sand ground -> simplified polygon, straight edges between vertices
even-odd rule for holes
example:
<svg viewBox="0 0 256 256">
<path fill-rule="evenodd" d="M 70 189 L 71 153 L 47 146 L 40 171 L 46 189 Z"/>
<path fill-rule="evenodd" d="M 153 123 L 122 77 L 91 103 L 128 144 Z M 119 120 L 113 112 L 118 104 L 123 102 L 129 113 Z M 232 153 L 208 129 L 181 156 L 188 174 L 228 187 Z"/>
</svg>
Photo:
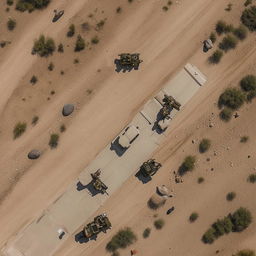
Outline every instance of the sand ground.
<svg viewBox="0 0 256 256">
<path fill-rule="evenodd" d="M 203 53 L 201 43 L 213 29 L 217 20 L 222 18 L 237 25 L 242 8 L 242 1 L 235 1 L 231 13 L 224 10 L 229 1 L 197 0 L 193 2 L 185 0 L 173 4 L 168 12 L 162 11 L 163 2 L 150 0 L 139 1 L 135 0 L 131 5 L 126 1 L 75 1 L 67 0 L 54 2 L 46 9 L 32 14 L 18 13 L 11 8 L 9 13 L 3 12 L 6 6 L 5 2 L 1 2 L 1 39 L 13 41 L 10 45 L 0 49 L 0 66 L 1 84 L 0 107 L 1 122 L 0 127 L 1 176 L 0 183 L 1 202 L 0 209 L 0 222 L 1 226 L 0 241 L 1 247 L 26 224 L 36 217 L 62 193 L 69 184 L 108 142 L 113 139 L 144 103 L 149 98 L 161 88 L 166 81 L 188 62 L 195 64 L 208 78 L 208 83 L 184 109 L 176 118 L 169 130 L 166 141 L 155 154 L 155 158 L 164 164 L 162 168 L 150 183 L 143 185 L 135 177 L 131 177 L 117 194 L 109 199 L 103 210 L 109 213 L 113 226 L 110 232 L 87 244 L 78 244 L 71 238 L 56 255 L 106 255 L 105 246 L 111 237 L 120 227 L 129 226 L 138 234 L 138 242 L 133 246 L 142 255 L 214 255 L 216 250 L 220 250 L 219 255 L 230 255 L 240 248 L 255 248 L 255 224 L 241 234 L 232 234 L 222 238 L 212 245 L 204 245 L 200 240 L 202 234 L 214 220 L 244 205 L 254 212 L 256 207 L 253 197 L 256 188 L 246 182 L 247 175 L 253 172 L 256 166 L 254 140 L 255 122 L 253 118 L 255 111 L 255 103 L 248 104 L 239 111 L 240 116 L 227 124 L 218 120 L 217 98 L 224 88 L 237 85 L 240 78 L 249 73 L 255 73 L 255 43 L 254 34 L 250 36 L 234 50 L 227 54 L 218 66 L 210 66 L 207 62 L 208 53 Z M 165 219 L 166 224 L 163 230 L 157 231 L 153 229 L 154 213 L 147 208 L 146 202 L 159 183 L 171 186 L 176 196 L 156 213 Z M 33 40 L 43 33 L 53 37 L 56 43 L 63 42 L 65 49 L 64 53 L 56 53 L 51 57 L 44 59 L 31 55 Z M 128 73 L 116 73 L 113 61 L 117 54 L 124 51 L 140 52 L 144 61 L 139 70 Z M 183 184 L 174 184 L 172 172 L 177 169 L 182 160 L 188 154 L 195 154 L 198 158 L 196 171 L 186 176 Z M 75 38 L 66 38 L 66 31 L 70 23 L 76 24 L 78 32 L 89 42 L 93 36 L 98 35 L 100 39 L 99 45 L 89 45 L 86 50 L 80 53 L 73 52 Z M 51 151 L 47 144 L 51 133 L 58 132 L 61 123 L 68 128 L 60 137 L 60 143 L 57 149 Z M 27 131 L 20 138 L 13 140 L 12 133 L 13 127 L 19 121 L 26 121 L 28 125 Z M 211 138 L 213 144 L 211 150 L 202 156 L 198 152 L 198 141 L 203 137 Z M 72 116 L 65 118 L 60 114 L 64 103 L 74 103 L 76 108 Z M 43 156 L 36 161 L 28 161 L 26 154 L 33 148 L 38 148 L 43 151 Z M 55 8 L 65 8 L 65 14 L 58 23 L 51 23 L 52 12 Z M 17 28 L 11 33 L 4 27 L 9 15 L 17 20 Z M 196 223 L 190 225 L 188 218 L 192 211 L 197 211 L 200 216 Z M 235 202 L 226 202 L 225 195 L 234 190 L 237 194 Z M 152 234 L 146 241 L 142 237 L 142 232 L 147 227 L 152 227 Z M 107 19 L 103 29 L 97 32 L 94 27 L 101 19 Z M 172 216 L 165 216 L 165 210 L 174 204 L 176 209 Z M 241 135 L 247 135 L 251 138 L 247 144 L 241 144 L 239 140 Z M 90 25 L 90 31 L 83 31 L 79 25 L 87 21 Z M 39 123 L 33 127 L 30 123 L 34 115 L 39 115 Z M 39 78 L 37 84 L 31 85 L 29 81 L 34 74 Z M 197 179 L 200 175 L 206 179 L 202 185 L 197 184 Z M 52 60 L 55 66 L 53 71 L 48 71 L 47 67 Z M 123 11 L 117 15 L 115 10 L 119 5 Z M 129 255 L 128 250 L 123 250 L 120 255 Z M 75 58 L 79 58 L 80 64 L 72 63 Z M 209 122 L 213 122 L 214 126 L 209 129 Z M 93 18 L 87 17 L 92 12 Z M 61 69 L 66 74 L 60 75 Z M 212 155 L 215 150 L 218 156 Z M 53 89 L 55 94 L 51 95 Z"/>
</svg>

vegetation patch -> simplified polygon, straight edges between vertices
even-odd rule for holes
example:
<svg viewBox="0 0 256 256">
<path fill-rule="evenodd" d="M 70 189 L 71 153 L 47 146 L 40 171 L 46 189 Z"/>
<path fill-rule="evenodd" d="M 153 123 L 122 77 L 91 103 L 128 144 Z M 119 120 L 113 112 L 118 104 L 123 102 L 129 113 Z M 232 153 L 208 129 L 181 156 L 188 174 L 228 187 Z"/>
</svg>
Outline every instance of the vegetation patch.
<svg viewBox="0 0 256 256">
<path fill-rule="evenodd" d="M 81 35 L 78 35 L 77 38 L 75 46 L 75 50 L 76 52 L 84 50 L 85 46 L 85 42 L 83 38 L 82 39 Z"/>
<path fill-rule="evenodd" d="M 242 136 L 240 140 L 241 143 L 246 143 L 249 139 L 249 137 L 247 136 Z"/>
<path fill-rule="evenodd" d="M 196 158 L 195 156 L 187 156 L 184 160 L 182 164 L 179 169 L 179 174 L 182 175 L 183 175 L 189 171 L 192 171 L 193 170 L 195 166 Z"/>
<path fill-rule="evenodd" d="M 32 84 L 36 84 L 38 80 L 38 78 L 34 75 L 33 75 L 30 80 L 31 85 Z"/>
<path fill-rule="evenodd" d="M 245 100 L 245 96 L 243 92 L 235 88 L 227 88 L 220 96 L 218 102 L 219 107 L 225 106 L 231 109 L 235 110 L 241 107 L 243 104 Z"/>
<path fill-rule="evenodd" d="M 62 133 L 66 131 L 66 127 L 63 123 L 60 127 L 60 132 Z"/>
<path fill-rule="evenodd" d="M 248 75 L 246 76 L 240 81 L 240 85 L 243 90 L 247 92 L 250 91 L 256 90 L 256 76 L 252 75 Z"/>
<path fill-rule="evenodd" d="M 233 4 L 231 3 L 229 3 L 225 9 L 227 11 L 231 11 L 232 9 Z"/>
<path fill-rule="evenodd" d="M 197 181 L 199 184 L 203 183 L 204 182 L 204 178 L 203 177 L 199 177 Z"/>
<path fill-rule="evenodd" d="M 208 139 L 204 138 L 204 140 L 203 138 L 199 145 L 199 149 L 200 153 L 204 153 L 209 150 L 209 149 L 211 145 L 211 141 Z"/>
<path fill-rule="evenodd" d="M 32 120 L 31 124 L 34 125 L 36 125 L 38 123 L 39 117 L 38 116 L 34 116 L 32 119 Z"/>
<path fill-rule="evenodd" d="M 248 182 L 252 183 L 256 183 L 256 174 L 250 174 L 248 178 Z"/>
<path fill-rule="evenodd" d="M 208 59 L 210 63 L 214 64 L 218 64 L 223 56 L 223 51 L 219 50 L 217 50 L 208 58 L 210 59 Z"/>
<path fill-rule="evenodd" d="M 14 2 L 14 0 L 6 0 L 7 5 L 12 6 Z"/>
<path fill-rule="evenodd" d="M 64 51 L 64 47 L 62 43 L 61 42 L 58 46 L 58 52 L 63 53 Z"/>
<path fill-rule="evenodd" d="M 55 50 L 55 43 L 53 39 L 51 38 L 45 38 L 45 36 L 43 35 L 41 35 L 38 40 L 35 41 L 34 44 L 32 51 L 33 54 L 37 54 L 41 57 L 49 57 L 47 56 L 52 55 Z"/>
<path fill-rule="evenodd" d="M 225 107 L 220 113 L 219 115 L 221 120 L 222 120 L 226 122 L 230 121 L 232 116 L 233 111 L 229 108 L 227 108 Z"/>
<path fill-rule="evenodd" d="M 159 220 L 155 220 L 154 223 L 155 228 L 159 230 L 160 229 L 162 229 L 165 224 L 164 220 L 162 219 L 157 219 Z"/>
<path fill-rule="evenodd" d="M 218 35 L 220 35 L 224 33 L 228 33 L 233 31 L 234 29 L 233 25 L 232 24 L 228 24 L 224 21 L 220 20 L 221 21 L 218 21 L 215 27 L 215 29 Z"/>
<path fill-rule="evenodd" d="M 106 248 L 106 250 L 110 252 L 114 252 L 118 249 L 121 248 L 125 248 L 134 243 L 135 241 L 136 243 L 137 238 L 136 236 L 130 228 L 124 228 L 126 229 L 121 229 L 117 234 L 112 237 L 111 241 L 107 243 Z"/>
<path fill-rule="evenodd" d="M 232 214 L 230 214 L 222 219 L 218 219 L 215 223 L 213 223 L 210 229 L 208 229 L 202 237 L 202 241 L 205 243 L 213 243 L 216 239 L 225 234 L 227 234 L 231 232 L 240 232 L 247 228 L 250 224 L 252 221 L 252 216 L 249 210 L 241 207 L 236 211 Z"/>
<path fill-rule="evenodd" d="M 143 238 L 148 238 L 150 236 L 151 230 L 150 228 L 146 228 L 143 232 Z"/>
<path fill-rule="evenodd" d="M 99 38 L 96 36 L 95 36 L 91 39 L 91 43 L 94 44 L 98 44 L 99 42 Z"/>
<path fill-rule="evenodd" d="M 16 25 L 17 24 L 15 19 L 9 18 L 8 22 L 7 23 L 7 27 L 9 31 L 13 31 L 15 29 Z"/>
<path fill-rule="evenodd" d="M 236 46 L 238 42 L 237 38 L 232 35 L 229 35 L 225 36 L 221 42 L 219 44 L 219 48 L 226 52 L 231 49 L 234 49 Z"/>
<path fill-rule="evenodd" d="M 210 35 L 210 37 L 209 37 L 213 44 L 214 43 L 215 43 L 217 39 L 216 33 L 214 32 L 213 31 Z"/>
<path fill-rule="evenodd" d="M 16 5 L 16 9 L 23 12 L 26 11 L 32 12 L 35 9 L 41 9 L 47 7 L 51 0 L 18 0 L 18 1 Z"/>
<path fill-rule="evenodd" d="M 244 4 L 245 7 L 246 5 L 246 7 L 251 4 L 252 4 L 252 0 L 246 0 Z"/>
<path fill-rule="evenodd" d="M 235 256 L 256 256 L 255 251 L 247 249 L 239 251 L 237 254 L 233 255 Z"/>
<path fill-rule="evenodd" d="M 69 27 L 69 29 L 67 33 L 67 37 L 73 37 L 73 36 L 75 33 L 75 25 L 73 24 L 72 23 Z"/>
<path fill-rule="evenodd" d="M 195 222 L 198 218 L 199 217 L 198 213 L 194 212 L 190 215 L 189 220 L 191 222 Z"/>
<path fill-rule="evenodd" d="M 51 61 L 48 66 L 48 70 L 51 71 L 53 71 L 54 67 L 54 65 Z"/>
<path fill-rule="evenodd" d="M 121 13 L 122 12 L 122 8 L 120 6 L 116 8 L 116 13 Z"/>
<path fill-rule="evenodd" d="M 49 141 L 49 145 L 51 148 L 52 149 L 57 147 L 58 146 L 59 136 L 58 134 L 51 134 L 50 140 Z"/>
<path fill-rule="evenodd" d="M 24 121 L 23 123 L 19 122 L 15 125 L 13 132 L 14 138 L 15 139 L 21 136 L 26 130 L 27 125 Z"/>
<path fill-rule="evenodd" d="M 247 8 L 243 11 L 241 18 L 242 23 L 251 31 L 255 31 L 256 29 L 256 6 L 252 6 Z"/>
<path fill-rule="evenodd" d="M 247 36 L 248 35 L 248 31 L 246 27 L 242 25 L 241 25 L 237 28 L 235 28 L 233 32 L 236 37 L 240 40 L 244 40 Z"/>
<path fill-rule="evenodd" d="M 229 192 L 226 196 L 226 200 L 229 201 L 235 200 L 233 199 L 236 197 L 236 193 L 234 192 Z"/>
</svg>

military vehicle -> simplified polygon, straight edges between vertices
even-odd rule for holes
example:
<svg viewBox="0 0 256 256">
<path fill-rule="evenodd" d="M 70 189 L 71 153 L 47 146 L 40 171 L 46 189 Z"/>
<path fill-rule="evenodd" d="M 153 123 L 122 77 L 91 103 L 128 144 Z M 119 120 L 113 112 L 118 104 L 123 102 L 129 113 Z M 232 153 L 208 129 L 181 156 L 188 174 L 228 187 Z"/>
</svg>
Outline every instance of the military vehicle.
<svg viewBox="0 0 256 256">
<path fill-rule="evenodd" d="M 56 22 L 59 18 L 60 20 L 60 17 L 64 14 L 64 10 L 58 11 L 55 9 L 54 12 L 54 16 L 52 20 L 52 22 Z"/>
<path fill-rule="evenodd" d="M 133 141 L 138 137 L 140 133 L 139 131 L 139 127 L 135 127 L 134 125 L 130 125 L 132 126 L 128 126 L 125 130 L 119 137 L 118 142 L 120 146 L 124 149 L 125 149 L 129 148 Z"/>
<path fill-rule="evenodd" d="M 138 69 L 139 65 L 139 64 L 143 62 L 139 57 L 139 53 L 129 54 L 131 53 L 123 53 L 118 55 L 120 58 L 120 65 L 123 66 L 132 67 L 130 68 Z"/>
<path fill-rule="evenodd" d="M 164 100 L 163 98 L 164 106 L 167 106 L 171 108 L 174 108 L 179 111 L 181 106 L 181 104 L 177 101 L 174 99 L 175 98 L 166 94 L 164 94 Z"/>
<path fill-rule="evenodd" d="M 106 191 L 108 188 L 100 179 L 101 170 L 99 168 L 95 173 L 91 173 L 92 180 L 92 184 L 94 188 L 98 191 L 99 191 L 104 194 L 105 192 L 107 195 L 107 191 Z"/>
<path fill-rule="evenodd" d="M 112 226 L 106 214 L 107 213 L 102 213 L 104 214 L 98 215 L 98 216 L 94 218 L 94 221 L 86 225 L 83 230 L 83 233 L 86 238 L 89 238 L 100 233 L 101 231 L 106 232 L 106 230 L 111 228 Z"/>
<path fill-rule="evenodd" d="M 149 159 L 148 161 L 144 162 L 140 168 L 140 173 L 145 177 L 149 177 L 154 175 L 162 165 L 159 163 L 154 160 L 156 159 Z"/>
</svg>

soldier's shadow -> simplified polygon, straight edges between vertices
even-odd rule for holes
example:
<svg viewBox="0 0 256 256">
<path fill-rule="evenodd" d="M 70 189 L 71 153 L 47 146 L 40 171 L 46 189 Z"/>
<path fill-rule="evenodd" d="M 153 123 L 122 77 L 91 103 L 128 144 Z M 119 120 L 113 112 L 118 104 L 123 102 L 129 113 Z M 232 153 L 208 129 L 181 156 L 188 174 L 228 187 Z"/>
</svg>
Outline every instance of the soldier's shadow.
<svg viewBox="0 0 256 256">
<path fill-rule="evenodd" d="M 115 59 L 114 62 L 114 63 L 116 66 L 116 67 L 115 71 L 119 73 L 120 72 L 122 71 L 124 74 L 126 71 L 129 72 L 133 69 L 133 67 L 126 65 L 121 65 L 121 63 L 119 59 Z"/>
</svg>

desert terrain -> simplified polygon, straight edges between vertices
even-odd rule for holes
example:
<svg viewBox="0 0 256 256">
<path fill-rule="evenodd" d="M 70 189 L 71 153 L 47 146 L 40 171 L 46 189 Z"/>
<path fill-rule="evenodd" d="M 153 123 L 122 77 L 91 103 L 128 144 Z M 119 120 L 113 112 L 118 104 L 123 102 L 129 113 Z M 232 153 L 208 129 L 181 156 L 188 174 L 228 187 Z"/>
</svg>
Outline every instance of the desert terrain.
<svg viewBox="0 0 256 256">
<path fill-rule="evenodd" d="M 256 124 L 254 118 L 256 107 L 255 102 L 244 105 L 239 111 L 239 116 L 226 123 L 219 119 L 218 98 L 225 88 L 238 85 L 241 78 L 248 74 L 255 74 L 255 33 L 251 34 L 233 50 L 226 54 L 218 65 L 210 65 L 207 60 L 211 53 L 202 52 L 202 43 L 214 29 L 219 18 L 238 26 L 243 7 L 243 1 L 234 0 L 231 12 L 224 11 L 230 1 L 197 0 L 192 3 L 188 0 L 174 1 L 168 11 L 163 11 L 164 1 L 148 0 L 135 0 L 131 3 L 125 0 L 87 0 L 60 0 L 51 2 L 46 9 L 29 13 L 17 12 L 12 6 L 7 13 L 5 0 L 0 3 L 1 40 L 8 40 L 12 43 L 0 49 L 1 94 L 0 99 L 0 149 L 1 155 L 0 204 L 0 247 L 4 246 L 22 228 L 36 218 L 64 192 L 69 185 L 94 158 L 126 125 L 146 101 L 158 92 L 166 81 L 173 77 L 187 62 L 194 63 L 207 77 L 207 83 L 174 119 L 166 134 L 166 140 L 152 156 L 164 165 L 149 183 L 143 184 L 133 175 L 96 213 L 107 212 L 114 227 L 105 234 L 100 234 L 97 240 L 82 244 L 76 242 L 73 235 L 55 255 L 110 255 L 105 249 L 106 244 L 119 229 L 128 226 L 137 234 L 138 241 L 127 249 L 119 251 L 121 255 L 130 255 L 130 249 L 136 249 L 139 255 L 174 255 L 178 256 L 203 255 L 215 255 L 228 256 L 247 248 L 256 250 L 255 241 L 255 221 L 243 233 L 233 233 L 220 238 L 210 245 L 202 244 L 201 237 L 213 222 L 242 206 L 249 208 L 255 218 L 256 206 L 254 196 L 256 186 L 246 181 L 248 175 L 255 172 L 256 165 L 255 154 Z M 64 53 L 57 52 L 45 59 L 31 54 L 33 42 L 42 34 L 52 37 L 57 44 L 64 43 Z M 115 73 L 114 60 L 120 52 L 139 52 L 143 61 L 138 71 Z M 156 186 L 164 184 L 173 190 L 175 196 L 169 199 L 163 208 L 153 212 L 147 206 L 147 200 L 155 191 Z M 174 182 L 173 171 L 177 171 L 184 157 L 191 154 L 197 156 L 196 169 L 184 177 L 184 182 L 179 185 Z M 71 23 L 76 25 L 76 34 L 81 34 L 89 44 L 83 52 L 74 52 L 75 37 L 67 38 L 66 33 Z M 14 140 L 12 131 L 17 122 L 27 122 L 27 129 L 22 136 Z M 209 138 L 212 142 L 210 150 L 204 154 L 199 154 L 198 145 L 202 138 Z M 51 133 L 60 133 L 60 140 L 57 149 L 50 149 L 48 144 Z M 61 111 L 65 103 L 75 104 L 75 111 L 68 117 L 63 117 Z M 39 159 L 32 161 L 26 157 L 32 148 L 39 148 L 43 153 Z M 65 9 L 65 14 L 58 22 L 52 23 L 53 9 Z M 162 230 L 154 229 L 153 224 L 156 214 L 166 221 Z M 15 18 L 18 24 L 12 32 L 5 27 L 9 17 Z M 189 216 L 194 211 L 198 212 L 200 218 L 194 223 L 189 222 Z M 233 202 L 226 201 L 226 194 L 234 190 L 237 195 Z M 142 233 L 147 226 L 152 229 L 150 237 L 144 240 Z M 165 211 L 174 204 L 176 210 L 168 217 Z M 95 30 L 96 24 L 105 19 L 105 25 L 99 30 Z M 245 144 L 240 143 L 240 136 L 249 136 L 249 141 Z M 100 43 L 94 45 L 89 42 L 97 34 Z M 38 82 L 33 85 L 29 81 L 34 74 L 38 77 Z M 34 127 L 30 122 L 35 115 L 40 119 Z M 55 65 L 53 72 L 46 69 L 51 61 Z M 58 132 L 62 123 L 67 127 L 65 133 Z M 201 175 L 205 180 L 201 185 L 196 182 Z M 88 28 L 83 29 L 80 24 L 89 23 Z M 120 13 L 115 12 L 118 5 L 122 8 Z M 80 63 L 73 63 L 77 57 Z"/>
</svg>

